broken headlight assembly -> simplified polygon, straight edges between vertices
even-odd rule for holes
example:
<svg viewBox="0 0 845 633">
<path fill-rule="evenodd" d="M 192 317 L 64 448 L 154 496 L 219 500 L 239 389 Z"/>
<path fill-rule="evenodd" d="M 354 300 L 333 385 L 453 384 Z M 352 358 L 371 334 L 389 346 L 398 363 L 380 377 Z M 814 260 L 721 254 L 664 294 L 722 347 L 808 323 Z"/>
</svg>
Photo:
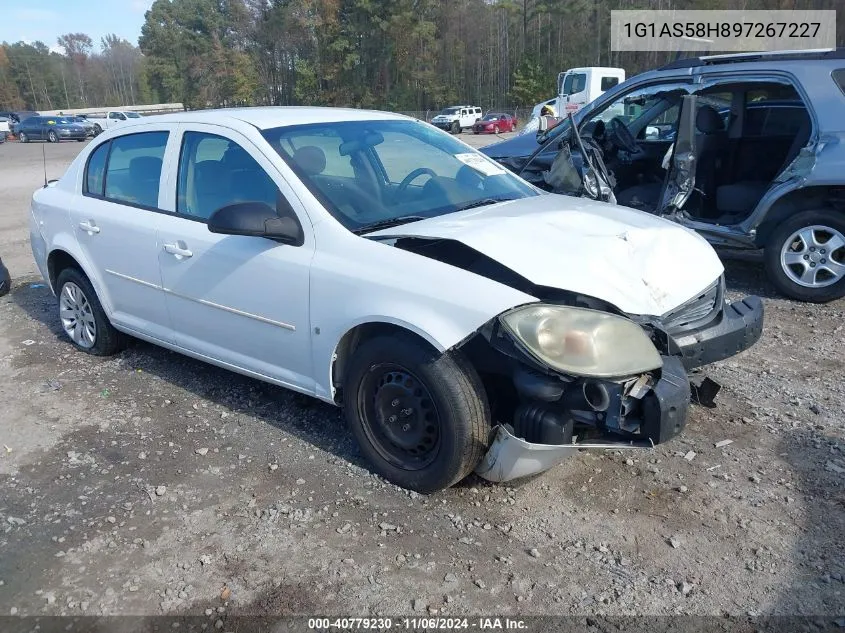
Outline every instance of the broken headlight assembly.
<svg viewBox="0 0 845 633">
<path fill-rule="evenodd" d="M 537 304 L 521 307 L 502 315 L 500 319 L 505 328 L 516 338 L 535 359 L 556 370 L 570 375 L 606 378 L 636 375 L 663 367 L 661 356 L 641 326 L 625 318 L 596 310 L 566 306 Z"/>
</svg>

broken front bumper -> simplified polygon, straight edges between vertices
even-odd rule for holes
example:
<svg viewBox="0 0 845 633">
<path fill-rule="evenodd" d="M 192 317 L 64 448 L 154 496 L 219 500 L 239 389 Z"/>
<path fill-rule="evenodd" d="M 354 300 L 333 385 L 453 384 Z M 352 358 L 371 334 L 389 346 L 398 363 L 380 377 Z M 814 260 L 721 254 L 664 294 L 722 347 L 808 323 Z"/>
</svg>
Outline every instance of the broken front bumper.
<svg viewBox="0 0 845 633">
<path fill-rule="evenodd" d="M 544 472 L 580 449 L 610 449 L 647 448 L 670 439 L 679 434 L 684 428 L 690 401 L 690 386 L 685 369 L 678 357 L 665 357 L 660 378 L 648 394 L 643 397 L 638 415 L 640 432 L 638 436 L 627 438 L 621 433 L 610 428 L 604 428 L 612 439 L 606 440 L 556 444 L 531 442 L 516 436 L 505 426 L 496 427 L 492 444 L 475 471 L 480 476 L 493 482 L 502 482 Z M 553 402 L 545 402 L 539 406 L 547 407 L 548 412 L 566 414 L 566 405 Z M 605 420 L 611 416 L 605 413 Z"/>
<path fill-rule="evenodd" d="M 688 332 L 672 335 L 673 342 L 678 346 L 683 364 L 687 370 L 728 358 L 747 349 L 759 340 L 762 333 L 764 318 L 764 307 L 761 299 L 756 296 L 750 296 L 743 299 L 727 304 L 714 321 L 704 327 Z"/>
<path fill-rule="evenodd" d="M 504 482 L 540 473 L 551 468 L 580 449 L 609 449 L 642 448 L 642 445 L 632 444 L 588 443 L 554 445 L 531 443 L 510 433 L 505 426 L 496 426 L 493 443 L 475 471 L 481 477 L 493 482 Z"/>
</svg>

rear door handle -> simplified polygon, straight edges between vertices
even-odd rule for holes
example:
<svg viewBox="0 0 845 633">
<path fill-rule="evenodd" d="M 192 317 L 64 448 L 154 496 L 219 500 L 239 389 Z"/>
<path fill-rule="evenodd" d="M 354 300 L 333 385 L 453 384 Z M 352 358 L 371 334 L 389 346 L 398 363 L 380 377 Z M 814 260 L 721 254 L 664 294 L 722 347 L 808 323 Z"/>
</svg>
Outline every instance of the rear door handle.
<svg viewBox="0 0 845 633">
<path fill-rule="evenodd" d="M 100 228 L 95 224 L 93 220 L 90 220 L 79 223 L 79 228 L 91 234 L 96 234 L 100 233 Z"/>
<path fill-rule="evenodd" d="M 173 244 L 164 244 L 164 249 L 166 253 L 172 254 L 177 257 L 188 258 L 192 257 L 193 253 L 184 244 L 184 242 L 178 242 Z"/>
</svg>

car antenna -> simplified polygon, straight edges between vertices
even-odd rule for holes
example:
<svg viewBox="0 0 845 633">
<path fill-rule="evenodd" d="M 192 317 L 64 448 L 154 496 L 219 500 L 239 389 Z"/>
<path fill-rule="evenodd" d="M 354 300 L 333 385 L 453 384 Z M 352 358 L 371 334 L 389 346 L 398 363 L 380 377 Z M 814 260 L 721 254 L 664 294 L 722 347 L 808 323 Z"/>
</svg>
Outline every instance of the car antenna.
<svg viewBox="0 0 845 633">
<path fill-rule="evenodd" d="M 46 159 L 46 155 L 45 144 L 42 143 L 42 153 L 43 165 L 44 179 L 44 183 L 43 187 L 47 188 L 48 182 L 47 178 Z"/>
</svg>

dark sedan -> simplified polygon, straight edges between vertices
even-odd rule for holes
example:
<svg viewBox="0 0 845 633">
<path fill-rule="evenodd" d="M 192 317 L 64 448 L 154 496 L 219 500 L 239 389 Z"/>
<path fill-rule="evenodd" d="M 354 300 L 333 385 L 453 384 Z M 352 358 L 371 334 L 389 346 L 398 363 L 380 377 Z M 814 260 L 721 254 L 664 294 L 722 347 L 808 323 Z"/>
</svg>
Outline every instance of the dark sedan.
<svg viewBox="0 0 845 633">
<path fill-rule="evenodd" d="M 17 128 L 17 134 L 20 142 L 25 143 L 31 140 L 45 140 L 53 143 L 57 143 L 63 140 L 70 140 L 85 141 L 89 133 L 86 127 L 73 121 L 71 117 L 55 116 L 46 116 L 42 115 L 28 118 L 22 121 Z"/>
<path fill-rule="evenodd" d="M 491 133 L 498 134 L 501 132 L 510 132 L 515 131 L 517 124 L 517 119 L 509 114 L 501 113 L 489 113 L 474 124 L 473 129 L 474 134 L 485 133 Z"/>
</svg>

